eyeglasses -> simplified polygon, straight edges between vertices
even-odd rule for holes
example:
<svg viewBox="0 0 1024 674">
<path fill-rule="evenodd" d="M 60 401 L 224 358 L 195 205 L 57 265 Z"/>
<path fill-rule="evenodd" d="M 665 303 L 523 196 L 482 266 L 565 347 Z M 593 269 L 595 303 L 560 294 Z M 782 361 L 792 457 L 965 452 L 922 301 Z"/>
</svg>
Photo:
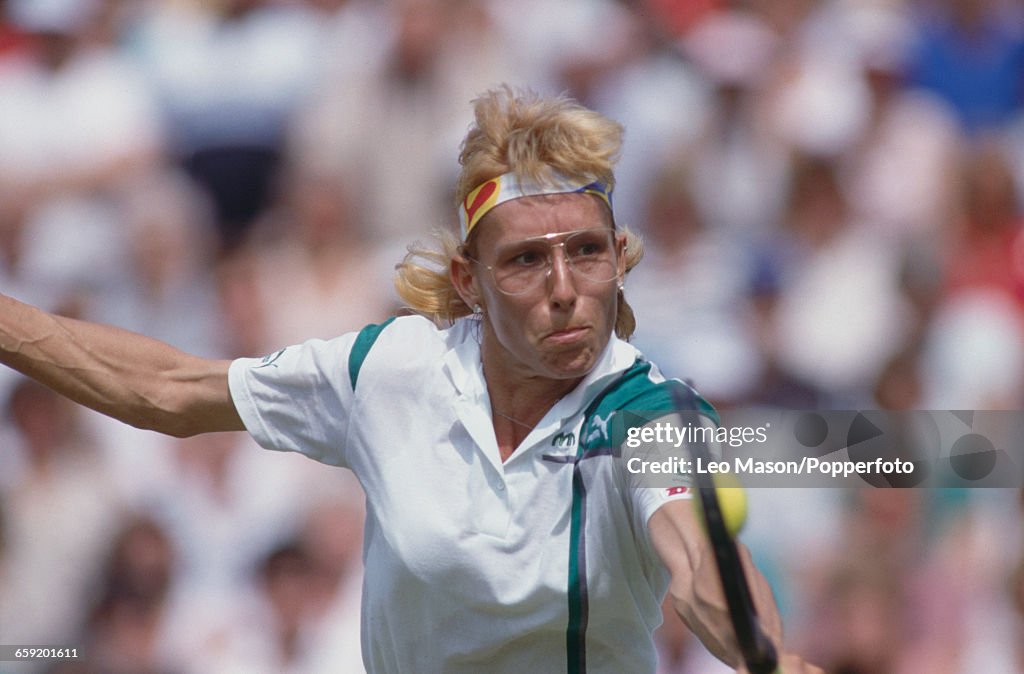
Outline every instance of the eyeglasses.
<svg viewBox="0 0 1024 674">
<path fill-rule="evenodd" d="M 549 276 L 554 264 L 554 248 L 561 248 L 569 269 L 577 279 L 594 283 L 606 283 L 618 278 L 614 232 L 605 226 L 566 233 L 556 233 L 525 239 L 499 247 L 495 264 L 487 265 L 469 255 L 465 256 L 489 270 L 498 289 L 508 295 L 521 295 L 535 290 L 542 285 Z M 562 241 L 555 243 L 551 240 L 564 237 Z"/>
</svg>

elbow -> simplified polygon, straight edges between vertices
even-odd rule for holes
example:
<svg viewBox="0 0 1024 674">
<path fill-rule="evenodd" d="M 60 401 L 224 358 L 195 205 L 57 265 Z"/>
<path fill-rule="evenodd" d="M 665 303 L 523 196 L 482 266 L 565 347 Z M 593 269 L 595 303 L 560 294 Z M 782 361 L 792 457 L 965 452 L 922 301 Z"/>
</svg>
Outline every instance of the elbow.
<svg viewBox="0 0 1024 674">
<path fill-rule="evenodd" d="M 149 409 L 132 414 L 111 414 L 132 427 L 142 430 L 150 431 L 181 439 L 191 437 L 201 433 L 186 418 L 172 412 Z"/>
<path fill-rule="evenodd" d="M 227 362 L 199 361 L 204 365 L 211 364 L 197 374 L 193 372 L 183 375 L 179 372 L 167 378 L 159 387 L 156 393 L 147 397 L 142 427 L 177 438 L 187 438 L 207 432 L 245 430 L 231 398 L 227 381 Z"/>
<path fill-rule="evenodd" d="M 161 427 L 149 429 L 179 439 L 183 439 L 193 437 L 202 433 L 202 431 L 193 427 L 186 423 L 182 423 L 179 419 L 173 422 L 162 424 Z"/>
<path fill-rule="evenodd" d="M 144 430 L 151 431 L 177 438 L 188 438 L 202 433 L 202 406 L 196 403 L 180 386 L 172 385 L 160 386 L 160 391 L 153 395 L 143 396 L 134 407 L 125 413 L 112 415 L 132 426 Z"/>
</svg>

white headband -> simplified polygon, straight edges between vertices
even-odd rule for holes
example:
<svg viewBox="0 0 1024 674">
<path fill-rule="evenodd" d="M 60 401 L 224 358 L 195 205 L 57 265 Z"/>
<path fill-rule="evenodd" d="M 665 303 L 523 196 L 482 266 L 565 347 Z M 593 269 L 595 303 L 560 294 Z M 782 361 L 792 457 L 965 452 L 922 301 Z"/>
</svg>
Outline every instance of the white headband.
<svg viewBox="0 0 1024 674">
<path fill-rule="evenodd" d="M 589 193 L 600 197 L 611 210 L 611 190 L 605 183 L 598 181 L 585 182 L 572 179 L 558 173 L 553 174 L 550 180 L 542 183 L 527 179 L 510 172 L 484 182 L 469 193 L 458 209 L 462 241 L 466 241 L 471 231 L 487 212 L 504 202 L 523 197 L 550 194 L 575 193 Z"/>
</svg>

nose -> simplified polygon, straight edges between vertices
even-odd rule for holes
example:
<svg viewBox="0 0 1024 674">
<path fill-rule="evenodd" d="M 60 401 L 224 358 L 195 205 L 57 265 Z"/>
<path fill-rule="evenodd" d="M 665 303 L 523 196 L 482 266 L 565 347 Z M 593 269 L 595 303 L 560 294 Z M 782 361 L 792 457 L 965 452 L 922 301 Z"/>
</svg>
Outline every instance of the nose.
<svg viewBox="0 0 1024 674">
<path fill-rule="evenodd" d="M 553 248 L 548 279 L 549 300 L 555 308 L 566 309 L 574 305 L 577 295 L 575 284 L 575 277 L 565 254 L 564 247 L 560 245 Z"/>
</svg>

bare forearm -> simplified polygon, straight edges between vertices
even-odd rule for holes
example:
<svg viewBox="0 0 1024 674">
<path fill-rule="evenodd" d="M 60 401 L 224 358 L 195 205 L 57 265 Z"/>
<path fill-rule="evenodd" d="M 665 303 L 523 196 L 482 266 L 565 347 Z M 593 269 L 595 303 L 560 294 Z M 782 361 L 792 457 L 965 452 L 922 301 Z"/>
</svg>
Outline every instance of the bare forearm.
<svg viewBox="0 0 1024 674">
<path fill-rule="evenodd" d="M 674 608 L 676 612 L 712 653 L 731 666 L 738 667 L 741 663 L 738 646 L 716 567 L 710 550 L 701 552 L 701 559 L 695 564 L 693 581 L 682 586 L 673 586 L 671 595 Z M 764 577 L 754 565 L 746 548 L 738 545 L 761 627 L 780 652 L 782 644 L 782 624 L 771 589 Z"/>
<path fill-rule="evenodd" d="M 234 408 L 227 389 L 227 361 L 213 361 L 190 356 L 158 341 L 120 329 L 56 316 L 0 295 L 0 361 L 79 403 L 135 426 L 181 436 L 207 431 L 242 429 L 242 425 Z"/>
<path fill-rule="evenodd" d="M 715 656 L 735 668 L 741 665 L 740 653 L 712 550 L 689 501 L 678 501 L 665 504 L 649 521 L 649 532 L 656 549 L 672 575 L 669 591 L 673 608 L 691 630 Z M 782 625 L 770 586 L 754 565 L 746 548 L 738 545 L 757 612 L 763 629 L 771 641 L 781 650 L 782 640 Z"/>
</svg>

